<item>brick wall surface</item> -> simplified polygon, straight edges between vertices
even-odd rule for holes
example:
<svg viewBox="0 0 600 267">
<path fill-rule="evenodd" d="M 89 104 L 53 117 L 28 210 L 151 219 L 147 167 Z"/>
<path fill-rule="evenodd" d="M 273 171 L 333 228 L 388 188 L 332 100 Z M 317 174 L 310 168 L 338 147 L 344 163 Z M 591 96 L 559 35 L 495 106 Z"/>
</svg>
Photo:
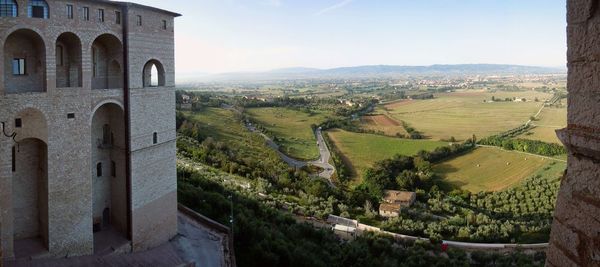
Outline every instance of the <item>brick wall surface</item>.
<svg viewBox="0 0 600 267">
<path fill-rule="evenodd" d="M 4 48 L 9 35 L 23 28 L 29 33 L 22 38 L 40 39 L 39 54 L 43 58 L 33 60 L 39 62 L 39 76 L 44 77 L 42 91 L 18 80 L 12 74 L 11 55 L 18 52 L 0 53 L 0 121 L 7 123 L 7 132 L 18 132 L 17 141 L 35 137 L 47 145 L 47 166 L 48 185 L 40 192 L 47 195 L 48 203 L 43 209 L 46 213 L 47 242 L 49 254 L 57 257 L 93 254 L 92 210 L 95 166 L 92 162 L 92 151 L 96 145 L 93 141 L 91 124 L 94 112 L 109 102 L 125 108 L 125 97 L 121 79 L 111 79 L 107 87 L 112 89 L 92 90 L 93 72 L 92 47 L 97 37 L 109 35 L 119 44 L 123 43 L 123 25 L 116 23 L 116 12 L 123 12 L 125 6 L 129 6 L 129 65 L 124 67 L 122 58 L 114 55 L 116 50 L 104 51 L 117 59 L 121 72 L 106 66 L 99 66 L 110 76 L 122 76 L 125 69 L 129 71 L 130 89 L 130 128 L 132 185 L 131 201 L 114 211 L 120 214 L 126 213 L 126 205 L 130 206 L 134 249 L 140 250 L 152 247 L 166 241 L 176 233 L 176 186 L 175 153 L 174 48 L 173 23 L 175 14 L 137 5 L 88 0 L 63 1 L 55 0 L 49 1 L 49 19 L 27 18 L 27 0 L 16 0 L 19 6 L 18 17 L 0 17 L 0 42 Z M 15 232 L 22 231 L 15 224 L 15 213 L 24 214 L 15 210 L 13 186 L 15 178 L 11 168 L 13 140 L 0 135 L 0 243 L 5 257 L 13 256 Z M 150 60 L 158 60 L 165 70 L 165 87 L 143 88 L 143 66 Z M 72 43 L 73 38 L 57 40 L 64 33 L 72 33 L 80 44 L 80 51 L 69 51 L 65 58 L 74 58 L 73 66 L 57 66 L 56 44 Z M 114 153 L 109 156 L 118 162 L 118 176 L 125 176 L 125 154 Z M 35 49 L 24 45 L 21 41 L 9 44 L 10 51 L 21 48 L 28 55 L 34 55 Z M 67 19 L 66 4 L 74 5 L 74 19 Z M 15 130 L 14 119 L 23 117 L 24 128 Z M 125 181 L 111 181 L 111 187 L 123 189 Z M 83 20 L 83 7 L 90 9 L 90 21 Z M 98 9 L 104 9 L 105 22 L 98 22 Z M 36 119 L 26 114 L 41 114 L 46 121 Z M 137 15 L 142 16 L 143 26 L 136 26 Z M 110 202 L 123 202 L 122 197 L 112 197 Z M 158 133 L 158 144 L 153 144 L 152 135 Z M 69 79 L 81 82 L 68 82 L 66 72 L 71 72 Z M 32 123 L 41 125 L 36 128 L 28 128 Z M 120 228 L 126 228 L 126 223 L 118 222 Z M 167 29 L 162 29 L 163 20 L 167 22 Z M 76 118 L 68 118 L 67 113 L 73 113 Z M 122 13 L 121 24 L 126 21 Z"/>
</svg>

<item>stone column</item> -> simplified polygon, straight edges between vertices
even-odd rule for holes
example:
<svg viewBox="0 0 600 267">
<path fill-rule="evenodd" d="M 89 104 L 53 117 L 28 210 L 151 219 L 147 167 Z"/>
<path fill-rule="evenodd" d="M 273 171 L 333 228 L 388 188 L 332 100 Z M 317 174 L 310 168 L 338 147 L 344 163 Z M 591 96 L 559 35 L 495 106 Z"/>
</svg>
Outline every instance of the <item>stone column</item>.
<svg viewBox="0 0 600 267">
<path fill-rule="evenodd" d="M 600 266 L 600 19 L 599 8 L 600 2 L 596 0 L 567 0 L 567 6 L 568 66 L 569 70 L 568 77 L 568 128 L 557 131 L 559 137 L 569 151 L 568 162 L 568 169 L 562 181 L 555 212 L 547 258 L 547 266 Z"/>
</svg>

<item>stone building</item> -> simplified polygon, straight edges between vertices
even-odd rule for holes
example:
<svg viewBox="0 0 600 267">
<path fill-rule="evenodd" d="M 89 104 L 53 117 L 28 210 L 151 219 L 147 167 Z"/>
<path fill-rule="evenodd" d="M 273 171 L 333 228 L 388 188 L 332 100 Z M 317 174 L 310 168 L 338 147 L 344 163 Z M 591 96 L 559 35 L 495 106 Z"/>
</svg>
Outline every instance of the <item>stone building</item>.
<svg viewBox="0 0 600 267">
<path fill-rule="evenodd" d="M 600 78 L 600 65 L 599 61 L 600 49 L 600 3 L 596 0 L 567 0 L 567 8 L 568 66 L 569 70 L 568 77 L 568 128 L 558 131 L 558 135 L 569 151 L 567 172 L 562 180 L 556 207 L 547 257 L 547 266 L 600 266 L 600 166 Z"/>
<path fill-rule="evenodd" d="M 101 242 L 123 239 L 130 250 L 140 251 L 152 248 L 167 241 L 177 233 L 174 74 L 174 19 L 179 14 L 139 4 L 101 0 L 1 0 L 0 5 L 0 40 L 3 51 L 0 55 L 0 121 L 2 125 L 0 136 L 0 244 L 4 257 L 13 257 L 18 253 L 42 250 L 40 257 L 65 257 L 93 254 Z"/>
<path fill-rule="evenodd" d="M 379 207 L 379 214 L 384 217 L 399 217 L 402 208 L 407 208 L 413 205 L 416 200 L 416 193 L 414 192 L 401 191 L 391 190 L 385 190 L 383 200 Z"/>
</svg>

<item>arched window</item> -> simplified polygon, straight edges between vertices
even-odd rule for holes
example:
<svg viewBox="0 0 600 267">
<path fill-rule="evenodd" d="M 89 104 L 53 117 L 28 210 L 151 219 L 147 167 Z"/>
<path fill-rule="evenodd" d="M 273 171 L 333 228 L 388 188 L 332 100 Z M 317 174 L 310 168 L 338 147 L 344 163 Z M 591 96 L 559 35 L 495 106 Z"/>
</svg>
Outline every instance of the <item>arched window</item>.
<svg viewBox="0 0 600 267">
<path fill-rule="evenodd" d="M 159 61 L 155 60 L 150 60 L 145 64 L 143 71 L 143 87 L 152 87 L 165 86 L 165 71 L 163 65 Z"/>
<path fill-rule="evenodd" d="M 102 164 L 100 161 L 98 164 L 97 162 L 96 171 L 96 176 L 98 177 L 102 177 L 103 173 L 102 175 Z"/>
<path fill-rule="evenodd" d="M 29 0 L 28 5 L 28 17 L 33 18 L 39 18 L 48 19 L 49 16 L 48 5 L 45 0 Z"/>
<path fill-rule="evenodd" d="M 17 17 L 18 15 L 18 6 L 14 0 L 0 0 L 0 17 Z"/>
</svg>

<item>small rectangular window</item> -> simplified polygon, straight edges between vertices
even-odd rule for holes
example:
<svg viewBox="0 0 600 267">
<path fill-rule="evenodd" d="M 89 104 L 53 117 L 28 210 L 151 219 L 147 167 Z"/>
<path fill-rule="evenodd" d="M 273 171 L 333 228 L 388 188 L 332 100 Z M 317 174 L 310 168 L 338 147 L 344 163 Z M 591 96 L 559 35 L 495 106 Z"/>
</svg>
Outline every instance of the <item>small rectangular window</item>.
<svg viewBox="0 0 600 267">
<path fill-rule="evenodd" d="M 63 66 L 63 47 L 61 45 L 57 45 L 59 46 L 56 46 L 56 62 L 57 66 Z"/>
<path fill-rule="evenodd" d="M 112 177 L 116 177 L 116 163 L 113 161 L 111 161 L 111 175 Z"/>
<path fill-rule="evenodd" d="M 167 30 L 167 21 L 165 20 L 162 21 L 162 26 L 163 30 Z"/>
<path fill-rule="evenodd" d="M 93 77 L 96 77 L 97 75 L 97 63 L 98 61 L 97 56 L 97 52 L 96 48 L 92 48 L 92 65 Z"/>
<path fill-rule="evenodd" d="M 43 6 L 31 6 L 31 17 L 34 18 L 46 18 L 45 15 L 45 7 Z"/>
<path fill-rule="evenodd" d="M 89 8 L 87 7 L 83 7 L 83 20 L 88 21 L 89 21 Z"/>
<path fill-rule="evenodd" d="M 158 136 L 156 132 L 154 132 L 153 135 L 153 144 L 157 144 L 158 142 Z"/>
<path fill-rule="evenodd" d="M 68 113 L 67 116 L 68 119 L 74 119 L 75 117 L 75 113 Z"/>
<path fill-rule="evenodd" d="M 99 9 L 98 12 L 98 21 L 100 22 L 104 22 L 104 11 L 103 9 Z"/>
<path fill-rule="evenodd" d="M 74 18 L 73 11 L 73 5 L 68 4 L 66 7 L 67 17 L 68 19 L 72 19 Z"/>
<path fill-rule="evenodd" d="M 116 24 L 119 24 L 120 26 L 121 22 L 121 12 L 119 11 L 115 11 L 116 20 Z"/>
<path fill-rule="evenodd" d="M 13 145 L 12 150 L 12 172 L 16 172 L 16 149 Z"/>
<path fill-rule="evenodd" d="M 16 58 L 14 59 L 13 60 L 13 75 L 25 75 L 26 73 L 26 62 L 24 58 Z"/>
<path fill-rule="evenodd" d="M 22 120 L 21 118 L 17 118 L 16 120 L 15 118 L 15 128 L 21 128 L 22 126 Z"/>
<path fill-rule="evenodd" d="M 137 26 L 142 26 L 142 17 L 141 15 L 137 15 Z"/>
<path fill-rule="evenodd" d="M 101 172 L 103 171 L 102 168 L 102 163 L 97 163 L 96 170 L 97 177 L 102 177 L 103 173 Z"/>
</svg>

